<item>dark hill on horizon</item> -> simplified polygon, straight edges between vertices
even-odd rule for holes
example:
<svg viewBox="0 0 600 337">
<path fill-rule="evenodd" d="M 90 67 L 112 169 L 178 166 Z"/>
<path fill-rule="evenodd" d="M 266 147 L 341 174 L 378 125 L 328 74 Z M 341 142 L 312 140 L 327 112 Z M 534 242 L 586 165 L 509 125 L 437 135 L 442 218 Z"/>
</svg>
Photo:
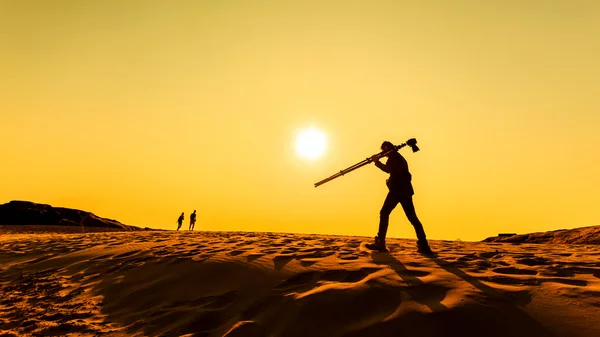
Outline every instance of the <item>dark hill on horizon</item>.
<svg viewBox="0 0 600 337">
<path fill-rule="evenodd" d="M 596 225 L 569 229 L 565 229 L 543 232 L 538 232 L 526 234 L 517 234 L 509 236 L 497 236 L 484 239 L 483 242 L 495 242 L 518 243 L 533 243 L 568 244 L 600 244 L 600 225 Z"/>
<path fill-rule="evenodd" d="M 65 228 L 70 227 L 98 229 L 106 229 L 124 231 L 130 231 L 145 230 L 142 228 L 123 224 L 115 220 L 100 217 L 90 212 L 75 209 L 60 207 L 55 207 L 45 204 L 39 204 L 28 201 L 13 200 L 7 203 L 0 205 L 0 226 L 4 225 L 11 226 L 35 226 L 38 228 L 47 228 L 59 226 Z"/>
</svg>

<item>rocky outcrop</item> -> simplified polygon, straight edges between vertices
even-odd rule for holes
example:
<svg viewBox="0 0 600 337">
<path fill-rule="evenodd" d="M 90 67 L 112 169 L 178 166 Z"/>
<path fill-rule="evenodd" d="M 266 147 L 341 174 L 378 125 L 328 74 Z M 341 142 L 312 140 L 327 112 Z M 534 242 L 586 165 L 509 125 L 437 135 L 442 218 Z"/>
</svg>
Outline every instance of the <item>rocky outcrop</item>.
<svg viewBox="0 0 600 337">
<path fill-rule="evenodd" d="M 483 242 L 497 242 L 520 243 L 543 243 L 566 244 L 600 244 L 600 226 L 596 225 L 571 229 L 564 229 L 545 232 L 539 232 L 527 234 L 501 235 L 494 237 L 486 238 Z"/>
<path fill-rule="evenodd" d="M 95 227 L 111 228 L 125 230 L 142 230 L 139 227 L 126 225 L 115 220 L 99 217 L 92 213 L 80 210 L 60 207 L 55 207 L 44 204 L 39 204 L 27 201 L 11 201 L 8 203 L 0 205 L 0 225 L 36 225 L 59 226 L 72 226 Z"/>
</svg>

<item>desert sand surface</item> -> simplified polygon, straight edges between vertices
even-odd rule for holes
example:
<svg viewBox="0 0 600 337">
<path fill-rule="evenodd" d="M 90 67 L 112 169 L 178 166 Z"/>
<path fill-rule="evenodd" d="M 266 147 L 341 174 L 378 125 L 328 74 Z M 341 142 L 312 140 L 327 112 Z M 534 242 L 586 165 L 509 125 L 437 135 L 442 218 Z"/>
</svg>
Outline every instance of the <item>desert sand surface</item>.
<svg viewBox="0 0 600 337">
<path fill-rule="evenodd" d="M 414 240 L 388 238 L 389 253 L 372 252 L 362 247 L 373 238 L 299 234 L 238 232 L 131 231 L 121 232 L 62 234 L 38 234 L 0 233 L 0 336 L 290 336 L 499 336 L 600 336 L 600 251 L 598 245 L 552 244 L 518 244 L 490 242 L 430 241 L 438 256 L 428 257 L 416 253 Z"/>
</svg>

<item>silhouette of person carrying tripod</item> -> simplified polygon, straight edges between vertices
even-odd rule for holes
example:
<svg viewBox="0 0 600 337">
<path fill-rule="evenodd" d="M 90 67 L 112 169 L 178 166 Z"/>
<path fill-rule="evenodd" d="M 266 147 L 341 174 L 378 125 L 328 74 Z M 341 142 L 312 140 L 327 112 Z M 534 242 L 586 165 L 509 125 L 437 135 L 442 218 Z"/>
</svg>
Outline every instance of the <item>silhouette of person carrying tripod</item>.
<svg viewBox="0 0 600 337">
<path fill-rule="evenodd" d="M 406 159 L 396 150 L 390 152 L 387 156 L 388 158 L 385 164 L 381 163 L 376 155 L 371 157 L 376 166 L 383 171 L 390 174 L 386 182 L 389 191 L 380 212 L 379 230 L 374 243 L 365 246 L 372 250 L 387 251 L 386 244 L 386 237 L 389 221 L 389 216 L 396 206 L 400 203 L 408 219 L 414 228 L 418 239 L 417 244 L 418 252 L 424 254 L 433 254 L 429 246 L 423 227 L 416 214 L 412 197 L 414 193 L 411 181 L 412 177 L 409 171 Z M 384 141 L 381 146 L 381 150 L 385 152 L 394 149 L 394 145 L 388 141 Z"/>
</svg>

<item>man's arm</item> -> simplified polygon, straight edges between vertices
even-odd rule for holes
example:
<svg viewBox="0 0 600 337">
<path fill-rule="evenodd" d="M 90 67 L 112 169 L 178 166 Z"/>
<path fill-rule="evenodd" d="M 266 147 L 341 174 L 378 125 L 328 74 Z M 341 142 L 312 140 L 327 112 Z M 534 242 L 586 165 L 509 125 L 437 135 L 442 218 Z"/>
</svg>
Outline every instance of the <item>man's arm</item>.
<svg viewBox="0 0 600 337">
<path fill-rule="evenodd" d="M 390 173 L 390 171 L 389 167 L 385 164 L 384 164 L 377 160 L 376 162 L 375 160 L 375 164 L 378 168 L 387 173 Z"/>
<path fill-rule="evenodd" d="M 375 155 L 371 157 L 371 158 L 376 166 L 383 171 L 387 173 L 390 173 L 390 167 L 387 165 L 380 162 L 378 157 L 376 156 L 378 155 Z M 389 162 L 389 159 L 388 160 Z"/>
<path fill-rule="evenodd" d="M 378 161 L 380 160 L 374 159 L 375 165 L 383 171 L 387 173 L 395 173 L 393 172 L 399 173 L 407 169 L 403 163 L 402 159 L 398 156 L 390 156 L 387 160 L 385 164 L 384 164 Z"/>
</svg>

